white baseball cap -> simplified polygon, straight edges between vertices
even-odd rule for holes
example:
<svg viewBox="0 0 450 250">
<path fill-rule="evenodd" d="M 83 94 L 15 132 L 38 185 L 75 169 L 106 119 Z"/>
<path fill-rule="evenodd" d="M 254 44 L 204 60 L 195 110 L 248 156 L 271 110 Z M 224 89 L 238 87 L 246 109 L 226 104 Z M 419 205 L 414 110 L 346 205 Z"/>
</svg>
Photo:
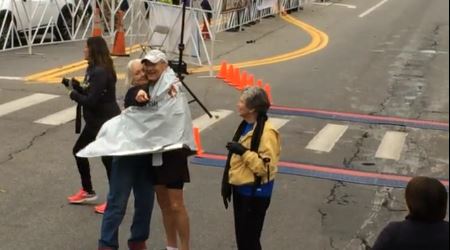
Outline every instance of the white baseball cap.
<svg viewBox="0 0 450 250">
<path fill-rule="evenodd" d="M 154 49 L 154 50 L 149 51 L 144 57 L 141 61 L 141 63 L 144 63 L 145 61 L 149 61 L 153 63 L 157 63 L 161 61 L 161 60 L 167 63 L 168 61 L 166 56 L 162 51 Z"/>
</svg>

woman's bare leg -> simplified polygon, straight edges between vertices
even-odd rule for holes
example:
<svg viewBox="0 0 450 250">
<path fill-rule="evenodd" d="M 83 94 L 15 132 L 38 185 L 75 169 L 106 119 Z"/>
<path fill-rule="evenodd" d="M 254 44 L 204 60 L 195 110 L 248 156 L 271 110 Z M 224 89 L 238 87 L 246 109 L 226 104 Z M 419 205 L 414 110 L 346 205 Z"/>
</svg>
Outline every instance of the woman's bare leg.
<svg viewBox="0 0 450 250">
<path fill-rule="evenodd" d="M 179 250 L 190 250 L 190 234 L 189 217 L 186 208 L 184 204 L 183 191 L 182 189 L 168 189 L 168 193 L 169 199 L 171 203 L 171 212 L 175 219 L 176 226 L 176 230 L 178 234 L 180 241 L 180 245 Z"/>
<path fill-rule="evenodd" d="M 177 248 L 177 238 L 176 221 L 176 217 L 172 214 L 171 207 L 171 203 L 169 198 L 168 189 L 164 186 L 160 185 L 156 185 L 155 188 L 158 203 L 160 207 L 162 215 L 163 223 L 165 229 L 167 244 L 167 246 Z"/>
</svg>

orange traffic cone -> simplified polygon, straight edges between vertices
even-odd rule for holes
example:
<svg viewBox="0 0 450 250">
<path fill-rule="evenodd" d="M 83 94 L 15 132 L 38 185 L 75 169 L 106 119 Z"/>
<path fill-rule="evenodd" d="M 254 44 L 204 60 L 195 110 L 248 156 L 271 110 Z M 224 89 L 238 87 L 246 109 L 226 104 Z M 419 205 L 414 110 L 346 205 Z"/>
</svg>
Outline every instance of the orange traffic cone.
<svg viewBox="0 0 450 250">
<path fill-rule="evenodd" d="M 227 63 L 226 61 L 222 61 L 220 70 L 217 76 L 216 77 L 220 79 L 225 79 L 227 76 Z"/>
<path fill-rule="evenodd" d="M 98 8 L 96 8 L 94 14 L 94 20 L 92 32 L 92 37 L 101 36 L 102 36 L 101 20 L 100 17 L 100 9 Z"/>
<path fill-rule="evenodd" d="M 199 128 L 195 127 L 193 129 L 194 141 L 196 145 L 197 149 L 197 155 L 201 156 L 204 152 L 202 148 L 200 136 Z"/>
<path fill-rule="evenodd" d="M 263 87 L 263 82 L 260 78 L 258 81 L 257 79 L 257 86 L 261 88 Z"/>
<path fill-rule="evenodd" d="M 265 84 L 264 87 L 264 89 L 268 97 L 271 104 L 273 103 L 272 101 L 271 88 L 269 84 Z"/>
<path fill-rule="evenodd" d="M 235 87 L 241 86 L 240 85 L 241 80 L 240 77 L 241 77 L 240 74 L 240 70 L 239 68 L 235 68 L 234 70 L 233 79 L 230 85 L 231 85 Z"/>
<path fill-rule="evenodd" d="M 253 86 L 254 84 L 254 75 L 252 74 L 250 74 L 247 79 L 246 84 L 248 86 Z"/>
<path fill-rule="evenodd" d="M 115 38 L 111 55 L 116 56 L 128 56 L 130 55 L 126 54 L 125 47 L 125 34 L 123 24 L 123 18 L 124 14 L 123 11 L 119 10 L 116 15 L 116 22 L 117 30 L 115 36 Z"/>
<path fill-rule="evenodd" d="M 248 73 L 245 71 L 243 71 L 241 76 L 239 84 L 236 88 L 239 90 L 243 90 L 246 86 L 247 78 Z"/>
<path fill-rule="evenodd" d="M 225 80 L 225 82 L 230 83 L 233 81 L 234 68 L 232 64 L 230 64 L 228 68 Z"/>
</svg>

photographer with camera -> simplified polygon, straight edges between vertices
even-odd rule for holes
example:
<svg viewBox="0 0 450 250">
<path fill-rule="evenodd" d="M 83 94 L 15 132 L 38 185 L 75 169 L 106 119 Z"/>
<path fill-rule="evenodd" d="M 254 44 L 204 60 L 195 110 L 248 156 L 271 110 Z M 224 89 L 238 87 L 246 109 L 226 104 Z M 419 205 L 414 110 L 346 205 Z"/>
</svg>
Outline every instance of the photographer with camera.
<svg viewBox="0 0 450 250">
<path fill-rule="evenodd" d="M 86 71 L 84 80 L 81 84 L 75 80 L 71 80 L 63 79 L 63 83 L 69 90 L 70 98 L 79 104 L 77 105 L 76 128 L 76 133 L 79 133 L 81 126 L 81 112 L 85 121 L 85 125 L 80 135 L 73 148 L 73 152 L 81 179 L 82 188 L 75 194 L 67 198 L 70 204 L 78 204 L 96 200 L 97 196 L 92 185 L 90 171 L 89 159 L 76 156 L 76 153 L 90 143 L 95 140 L 97 134 L 103 124 L 108 120 L 121 112 L 116 100 L 116 82 L 117 78 L 113 63 L 106 43 L 102 37 L 90 37 L 87 41 L 84 50 L 84 57 L 88 62 L 88 67 Z M 106 170 L 109 181 L 112 162 L 112 157 L 104 156 L 102 160 Z M 106 203 L 96 207 L 96 212 L 103 213 Z"/>
</svg>

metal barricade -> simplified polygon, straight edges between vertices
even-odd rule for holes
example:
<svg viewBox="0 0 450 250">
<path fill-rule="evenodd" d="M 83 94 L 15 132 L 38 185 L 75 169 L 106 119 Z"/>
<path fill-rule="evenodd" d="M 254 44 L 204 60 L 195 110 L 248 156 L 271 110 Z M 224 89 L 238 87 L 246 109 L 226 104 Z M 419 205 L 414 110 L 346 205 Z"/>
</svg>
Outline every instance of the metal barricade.
<svg viewBox="0 0 450 250">
<path fill-rule="evenodd" d="M 169 55 L 178 53 L 180 19 L 181 19 L 181 6 L 170 5 L 149 0 L 39 0 L 32 1 L 3 0 L 0 11 L 0 51 L 27 47 L 30 55 L 34 46 L 72 41 L 85 40 L 93 34 L 94 28 L 99 28 L 103 36 L 112 43 L 114 41 L 116 16 L 123 16 L 123 22 L 125 29 L 126 44 L 131 45 L 135 49 L 151 43 L 156 26 L 168 26 L 169 31 L 162 47 Z M 224 11 L 224 3 L 238 0 L 218 0 L 211 2 L 213 9 L 210 11 L 192 6 L 187 9 L 186 21 L 189 29 L 184 42 L 187 46 L 185 52 L 187 62 L 199 65 L 209 65 L 212 73 L 212 60 L 214 53 L 214 42 L 217 33 L 257 21 L 264 17 L 277 14 L 284 11 L 302 7 L 305 0 L 257 0 L 237 1 L 245 4 L 239 8 Z M 168 23 L 164 23 L 164 20 L 172 20 Z M 121 15 L 115 15 L 121 10 Z M 165 15 L 161 15 L 164 11 Z"/>
<path fill-rule="evenodd" d="M 302 8 L 305 0 L 274 0 L 270 1 L 258 0 L 248 0 L 247 4 L 244 8 L 234 9 L 229 11 L 225 11 L 223 6 L 228 0 L 218 0 L 215 6 L 215 23 L 214 30 L 216 33 L 239 27 L 243 25 L 257 21 L 265 17 L 278 14 L 285 11 Z"/>
<path fill-rule="evenodd" d="M 104 31 L 106 36 L 114 35 L 114 15 L 127 0 L 118 0 L 114 1 L 100 0 L 39 0 L 31 1 L 3 0 L 0 11 L 0 51 L 28 47 L 30 52 L 32 47 L 45 44 L 50 44 L 59 42 L 83 40 L 90 36 L 93 24 L 93 16 L 95 8 L 100 8 Z"/>
<path fill-rule="evenodd" d="M 33 46 L 64 41 L 71 41 L 77 39 L 77 33 L 80 29 L 81 24 L 79 21 L 80 15 L 85 14 L 81 12 L 83 1 L 68 0 L 40 1 L 23 1 L 5 0 L 1 6 L 0 13 L 0 50 L 6 50 L 28 46 L 30 51 Z"/>
</svg>

